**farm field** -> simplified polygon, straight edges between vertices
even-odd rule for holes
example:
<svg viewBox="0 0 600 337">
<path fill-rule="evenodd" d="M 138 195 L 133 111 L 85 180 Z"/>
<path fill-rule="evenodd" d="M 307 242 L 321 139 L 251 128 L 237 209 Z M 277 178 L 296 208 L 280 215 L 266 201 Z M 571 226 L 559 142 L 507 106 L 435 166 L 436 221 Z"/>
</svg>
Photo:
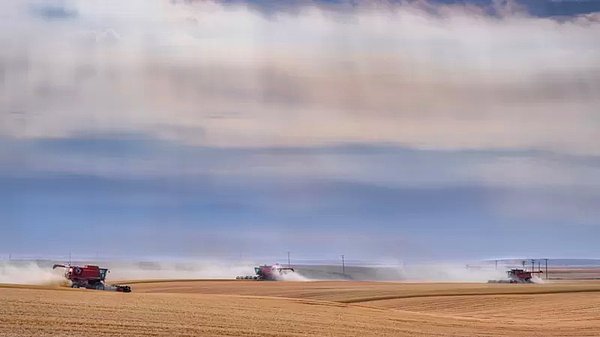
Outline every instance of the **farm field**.
<svg viewBox="0 0 600 337">
<path fill-rule="evenodd" d="M 133 293 L 127 294 L 55 287 L 0 286 L 0 336 L 261 336 L 579 336 L 600 336 L 600 282 L 564 282 L 530 285 L 457 283 L 403 283 L 334 281 L 322 282 L 199 281 L 133 282 Z"/>
</svg>

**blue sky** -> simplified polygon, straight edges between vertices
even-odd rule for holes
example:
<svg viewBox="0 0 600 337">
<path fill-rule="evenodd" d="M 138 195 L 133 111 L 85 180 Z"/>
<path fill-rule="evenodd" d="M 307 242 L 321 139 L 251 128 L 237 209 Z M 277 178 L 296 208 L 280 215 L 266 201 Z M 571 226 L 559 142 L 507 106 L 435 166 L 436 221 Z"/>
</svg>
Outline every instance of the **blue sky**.
<svg viewBox="0 0 600 337">
<path fill-rule="evenodd" d="M 68 254 L 68 250 L 80 255 L 239 258 L 282 257 L 288 250 L 303 259 L 334 259 L 341 253 L 358 260 L 385 261 L 509 257 L 516 256 L 599 257 L 600 211 L 600 15 L 593 1 L 531 2 L 456 1 L 430 2 L 232 2 L 102 1 L 24 1 L 0 4 L 0 212 L 0 252 L 35 256 Z"/>
</svg>

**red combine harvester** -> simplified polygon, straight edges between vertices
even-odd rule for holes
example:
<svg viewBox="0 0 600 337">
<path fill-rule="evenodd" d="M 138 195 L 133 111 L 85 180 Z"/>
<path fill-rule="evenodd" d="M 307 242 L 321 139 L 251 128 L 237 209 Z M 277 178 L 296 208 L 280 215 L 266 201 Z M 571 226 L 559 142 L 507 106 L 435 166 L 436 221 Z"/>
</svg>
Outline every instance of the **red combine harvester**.
<svg viewBox="0 0 600 337">
<path fill-rule="evenodd" d="M 507 271 L 508 279 L 498 280 L 491 280 L 487 283 L 533 283 L 533 274 L 543 273 L 541 270 L 537 271 L 529 271 L 522 269 L 514 268 Z"/>
<path fill-rule="evenodd" d="M 290 272 L 295 272 L 294 268 L 288 267 L 283 267 L 278 264 L 269 266 L 267 265 L 259 266 L 254 268 L 256 275 L 250 276 L 237 276 L 236 279 L 253 280 L 270 280 L 272 281 L 277 280 L 281 280 L 283 276 L 284 276 Z"/>
<path fill-rule="evenodd" d="M 507 273 L 509 281 L 509 283 L 533 283 L 532 278 L 533 280 L 533 274 L 540 273 L 544 273 L 540 270 L 541 271 L 527 271 L 522 269 L 518 269 L 514 268 L 516 269 L 510 269 Z"/>
<path fill-rule="evenodd" d="M 72 288 L 81 288 L 101 290 L 109 290 L 121 292 L 131 292 L 130 286 L 122 285 L 105 285 L 105 280 L 108 269 L 92 265 L 78 266 L 55 264 L 52 269 L 61 268 L 65 268 L 65 278 L 69 280 Z"/>
</svg>

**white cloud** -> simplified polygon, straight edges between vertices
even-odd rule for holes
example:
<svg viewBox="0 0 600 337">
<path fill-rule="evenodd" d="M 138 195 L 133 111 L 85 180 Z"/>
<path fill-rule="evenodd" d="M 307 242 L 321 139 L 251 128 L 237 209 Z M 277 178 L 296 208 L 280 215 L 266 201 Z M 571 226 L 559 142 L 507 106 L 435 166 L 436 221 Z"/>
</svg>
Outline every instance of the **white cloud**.
<svg viewBox="0 0 600 337">
<path fill-rule="evenodd" d="M 485 16 L 463 7 L 447 7 L 440 16 L 406 5 L 386 11 L 369 8 L 336 15 L 310 7 L 297 15 L 283 13 L 269 18 L 243 7 L 225 8 L 207 1 L 192 5 L 174 5 L 167 2 L 132 2 L 76 1 L 71 3 L 79 18 L 62 22 L 45 22 L 30 16 L 23 6 L 3 3 L 2 8 L 20 14 L 2 24 L 0 60 L 4 82 L 0 88 L 0 134 L 21 137 L 54 137 L 89 131 L 141 131 L 187 143 L 230 146 L 310 145 L 337 142 L 389 142 L 428 148 L 530 148 L 581 153 L 600 154 L 600 97 L 600 22 L 584 18 L 561 22 L 515 14 L 500 18 Z M 202 128 L 204 133 L 173 134 L 170 130 L 183 127 Z M 91 43 L 82 43 L 82 36 L 91 37 Z"/>
</svg>

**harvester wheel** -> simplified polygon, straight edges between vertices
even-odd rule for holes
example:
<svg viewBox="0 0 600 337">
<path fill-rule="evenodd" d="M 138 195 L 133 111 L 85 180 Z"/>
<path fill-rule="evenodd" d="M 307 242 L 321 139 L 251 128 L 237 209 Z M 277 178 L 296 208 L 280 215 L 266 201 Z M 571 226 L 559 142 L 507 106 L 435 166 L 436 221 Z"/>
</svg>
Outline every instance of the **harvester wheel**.
<svg viewBox="0 0 600 337">
<path fill-rule="evenodd" d="M 73 288 L 79 288 L 80 287 L 79 284 L 74 283 L 70 286 Z"/>
<path fill-rule="evenodd" d="M 97 285 L 96 283 L 95 289 L 98 290 L 105 290 L 105 288 L 104 284 L 100 283 L 98 283 Z"/>
</svg>

